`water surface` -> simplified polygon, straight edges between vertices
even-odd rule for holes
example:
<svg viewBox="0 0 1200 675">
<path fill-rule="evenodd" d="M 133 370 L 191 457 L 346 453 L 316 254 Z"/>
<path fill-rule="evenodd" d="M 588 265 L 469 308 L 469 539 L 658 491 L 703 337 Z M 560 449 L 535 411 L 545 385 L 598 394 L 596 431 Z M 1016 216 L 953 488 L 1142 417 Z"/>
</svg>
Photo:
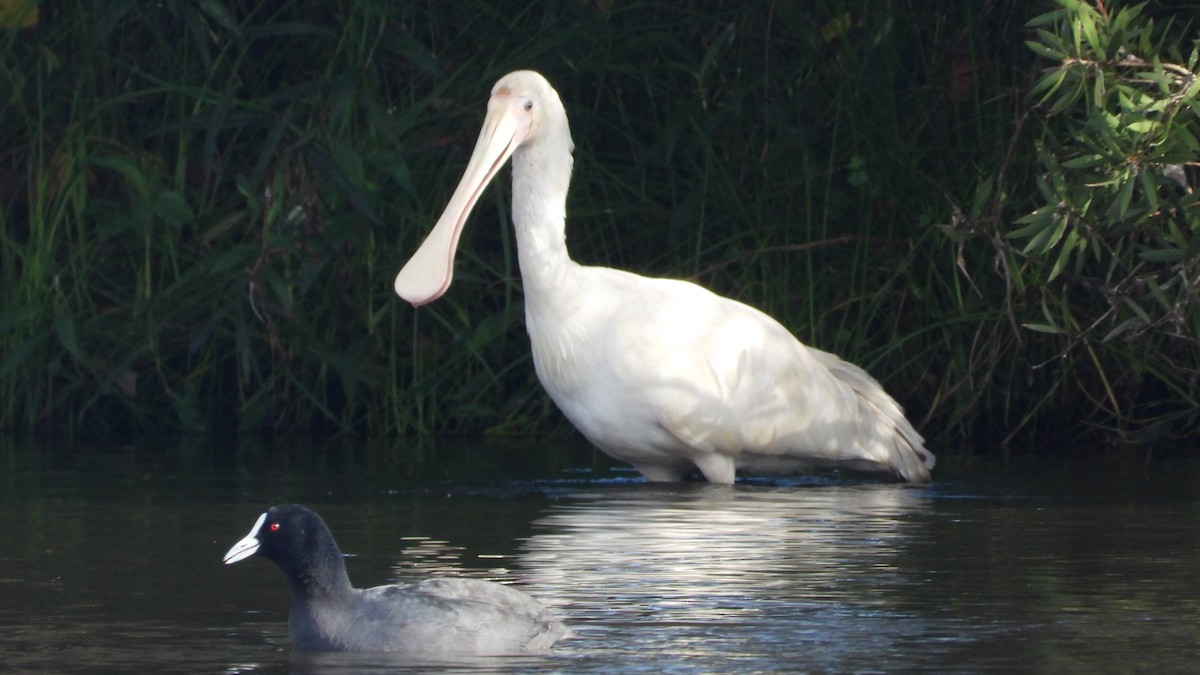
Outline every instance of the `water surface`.
<svg viewBox="0 0 1200 675">
<path fill-rule="evenodd" d="M 202 443 L 85 450 L 0 446 L 0 666 L 8 672 L 156 672 L 752 672 L 1189 671 L 1200 657 L 1200 464 L 1189 461 L 944 460 L 932 485 L 912 487 L 837 475 L 727 485 L 650 485 L 580 445 L 527 442 L 497 444 L 443 443 L 412 455 L 403 449 L 314 448 L 292 443 L 250 448 L 213 447 Z M 573 627 L 578 636 L 547 656 L 424 661 L 385 655 L 302 655 L 289 652 L 286 625 L 288 592 L 279 571 L 261 559 L 224 567 L 220 557 L 268 505 L 284 501 L 304 502 L 324 515 L 347 554 L 352 581 L 364 587 L 411 575 L 452 574 L 504 581 L 534 593 Z"/>
</svg>

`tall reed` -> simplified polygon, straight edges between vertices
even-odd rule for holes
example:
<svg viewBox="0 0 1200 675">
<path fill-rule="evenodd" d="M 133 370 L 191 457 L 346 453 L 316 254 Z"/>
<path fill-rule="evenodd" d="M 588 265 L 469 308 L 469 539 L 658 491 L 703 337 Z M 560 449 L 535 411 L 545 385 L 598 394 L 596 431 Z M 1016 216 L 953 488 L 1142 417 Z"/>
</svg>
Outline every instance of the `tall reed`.
<svg viewBox="0 0 1200 675">
<path fill-rule="evenodd" d="M 464 234 L 454 287 L 443 300 L 414 312 L 391 294 L 391 278 L 439 214 L 471 151 L 491 83 L 508 70 L 534 67 L 549 76 L 566 103 L 577 147 L 567 238 L 577 260 L 690 279 L 769 311 L 809 343 L 865 365 L 898 397 L 939 447 L 988 446 L 995 438 L 1039 438 L 1065 417 L 1104 423 L 1076 386 L 1083 364 L 1048 368 L 1063 347 L 1056 336 L 1023 328 L 1042 301 L 1024 293 L 1042 274 L 996 248 L 1013 222 L 1037 205 L 1036 155 L 1031 128 L 1035 54 L 1022 43 L 1043 3 L 906 5 L 892 3 L 588 2 L 538 0 L 501 11 L 492 3 L 177 2 L 44 7 L 36 27 L 4 32 L 0 79 L 5 125 L 0 131 L 1 264 L 0 427 L 100 436 L 160 430 L 296 430 L 393 435 L 425 431 L 530 432 L 565 428 L 532 374 L 508 212 L 507 180 L 489 190 Z M 1195 386 L 1170 376 L 1171 365 L 1135 349 L 1114 351 L 1104 367 L 1139 371 L 1144 410 L 1196 398 Z"/>
</svg>

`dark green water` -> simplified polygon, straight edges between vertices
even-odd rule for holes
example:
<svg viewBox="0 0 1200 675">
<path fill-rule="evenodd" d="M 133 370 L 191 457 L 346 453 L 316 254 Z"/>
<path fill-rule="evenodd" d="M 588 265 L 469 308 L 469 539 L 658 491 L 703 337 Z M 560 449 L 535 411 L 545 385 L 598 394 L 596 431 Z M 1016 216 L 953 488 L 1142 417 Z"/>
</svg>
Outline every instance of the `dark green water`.
<svg viewBox="0 0 1200 675">
<path fill-rule="evenodd" d="M 1189 672 L 1200 662 L 1200 462 L 943 460 L 932 486 L 907 487 L 840 475 L 724 486 L 647 484 L 581 446 L 533 443 L 446 444 L 424 447 L 416 458 L 399 449 L 315 448 L 293 442 L 236 449 L 193 444 L 84 450 L 0 444 L 0 670 L 11 672 L 366 672 L 374 671 L 661 672 Z M 550 605 L 579 635 L 549 656 L 428 662 L 386 656 L 292 655 L 286 640 L 287 591 L 279 571 L 261 559 L 224 567 L 220 557 L 268 505 L 284 501 L 304 502 L 324 515 L 350 559 L 350 577 L 362 587 L 413 574 L 454 574 L 512 582 Z"/>
</svg>

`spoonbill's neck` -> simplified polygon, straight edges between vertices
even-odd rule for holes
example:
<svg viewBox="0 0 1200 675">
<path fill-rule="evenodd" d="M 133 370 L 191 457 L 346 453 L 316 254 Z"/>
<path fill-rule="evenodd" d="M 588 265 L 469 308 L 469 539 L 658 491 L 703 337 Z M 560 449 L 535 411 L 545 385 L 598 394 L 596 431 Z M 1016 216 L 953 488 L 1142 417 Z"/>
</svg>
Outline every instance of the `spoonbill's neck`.
<svg viewBox="0 0 1200 675">
<path fill-rule="evenodd" d="M 569 257 L 566 244 L 566 201 L 573 161 L 569 134 L 564 138 L 542 138 L 519 148 L 512 156 L 512 213 L 518 248 L 518 257 L 526 299 L 562 289 L 563 277 L 576 265 Z"/>
</svg>

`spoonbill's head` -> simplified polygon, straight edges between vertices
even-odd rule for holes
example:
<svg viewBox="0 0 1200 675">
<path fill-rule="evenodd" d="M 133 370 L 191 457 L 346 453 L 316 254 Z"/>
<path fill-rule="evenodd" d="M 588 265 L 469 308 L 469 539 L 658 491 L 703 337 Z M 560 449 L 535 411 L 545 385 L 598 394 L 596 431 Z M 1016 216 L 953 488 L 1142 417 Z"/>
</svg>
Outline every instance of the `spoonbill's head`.
<svg viewBox="0 0 1200 675">
<path fill-rule="evenodd" d="M 464 223 L 483 191 L 506 161 L 522 146 L 530 148 L 541 143 L 566 140 L 568 153 L 570 149 L 570 137 L 565 110 L 557 93 L 543 76 L 533 71 L 515 71 L 504 76 L 493 87 L 482 129 L 465 171 L 445 210 L 422 244 L 397 275 L 393 288 L 400 297 L 416 306 L 436 300 L 449 288 L 453 272 L 453 260 Z"/>
</svg>

